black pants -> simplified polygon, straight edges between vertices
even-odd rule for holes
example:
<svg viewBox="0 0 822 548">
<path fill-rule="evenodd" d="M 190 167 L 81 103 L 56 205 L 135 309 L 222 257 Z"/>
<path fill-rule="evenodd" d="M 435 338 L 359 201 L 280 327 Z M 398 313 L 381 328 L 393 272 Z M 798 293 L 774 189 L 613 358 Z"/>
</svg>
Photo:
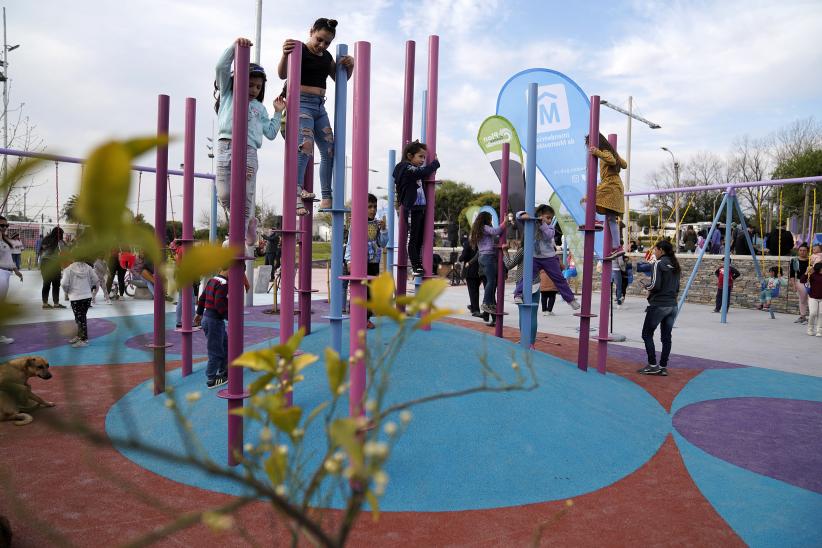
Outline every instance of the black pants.
<svg viewBox="0 0 822 548">
<path fill-rule="evenodd" d="M 42 292 L 42 301 L 45 305 L 48 301 L 49 292 L 51 289 L 52 299 L 55 304 L 59 304 L 59 285 L 61 277 L 61 273 L 58 267 L 52 274 L 48 272 L 52 266 L 57 266 L 57 263 L 52 259 L 45 258 L 41 260 L 40 266 L 41 274 L 43 279 Z"/>
<path fill-rule="evenodd" d="M 466 283 L 468 291 L 470 307 L 471 313 L 480 312 L 479 303 L 480 286 L 484 284 L 484 278 L 475 278 L 471 277 L 466 279 Z"/>
<path fill-rule="evenodd" d="M 677 306 L 657 306 L 651 305 L 646 308 L 646 314 L 642 330 L 642 336 L 645 346 L 649 365 L 655 365 L 657 364 L 653 337 L 657 327 L 661 326 L 661 335 L 662 349 L 659 364 L 660 367 L 667 367 L 669 356 L 671 351 L 672 341 L 671 336 L 677 312 Z"/>
<path fill-rule="evenodd" d="M 116 275 L 118 284 L 118 292 L 121 297 L 125 294 L 125 275 L 126 271 L 120 264 L 118 256 L 114 255 L 109 259 L 109 269 L 110 275 L 106 283 L 106 289 L 107 295 L 110 295 L 115 275 Z"/>
<path fill-rule="evenodd" d="M 543 312 L 552 311 L 554 306 L 557 293 L 557 291 L 541 291 L 541 306 Z"/>
<path fill-rule="evenodd" d="M 380 273 L 380 263 L 372 263 L 368 262 L 367 265 L 367 275 L 372 276 L 378 276 Z M 371 310 L 367 308 L 367 319 L 371 318 L 373 314 Z M 367 299 L 370 300 L 370 287 L 367 286 Z"/>
<path fill-rule="evenodd" d="M 87 317 L 87 313 L 91 305 L 91 299 L 87 298 L 88 299 L 72 300 L 70 303 L 78 328 L 77 336 L 81 340 L 86 341 L 88 340 Z"/>
<path fill-rule="evenodd" d="M 425 206 L 413 206 L 409 212 L 408 229 L 409 238 L 408 245 L 408 258 L 412 268 L 422 268 L 421 250 L 423 242 L 424 232 L 425 210 Z"/>
<path fill-rule="evenodd" d="M 265 265 L 269 265 L 272 267 L 271 270 L 270 280 L 273 281 L 275 277 L 275 272 L 279 265 L 279 262 L 275 253 L 265 253 Z"/>
<path fill-rule="evenodd" d="M 723 291 L 721 285 L 717 290 L 715 302 L 715 311 L 721 311 L 722 303 L 722 295 Z M 732 286 L 729 285 L 728 292 L 728 313 L 730 310 L 731 296 L 732 290 Z"/>
</svg>

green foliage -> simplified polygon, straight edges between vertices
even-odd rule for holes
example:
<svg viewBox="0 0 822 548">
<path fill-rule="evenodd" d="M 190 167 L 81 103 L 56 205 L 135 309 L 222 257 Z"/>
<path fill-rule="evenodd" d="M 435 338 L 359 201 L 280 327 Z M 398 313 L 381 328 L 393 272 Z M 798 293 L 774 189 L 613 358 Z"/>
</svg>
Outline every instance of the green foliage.
<svg viewBox="0 0 822 548">
<path fill-rule="evenodd" d="M 442 221 L 455 221 L 461 212 L 469 203 L 474 198 L 475 194 L 473 190 L 468 184 L 449 180 L 446 180 L 436 187 L 435 208 L 435 219 Z"/>
<path fill-rule="evenodd" d="M 491 191 L 487 191 L 475 195 L 468 205 L 471 206 L 485 206 L 487 205 L 499 211 L 500 203 L 500 194 Z"/>
<path fill-rule="evenodd" d="M 779 179 L 818 176 L 822 175 L 822 149 L 809 149 L 780 163 L 773 172 L 773 179 Z M 784 185 L 783 190 L 783 207 L 792 213 L 801 213 L 804 207 L 805 185 Z M 816 183 L 817 201 L 822 200 L 822 183 Z M 812 201 L 812 192 L 810 197 Z"/>
</svg>

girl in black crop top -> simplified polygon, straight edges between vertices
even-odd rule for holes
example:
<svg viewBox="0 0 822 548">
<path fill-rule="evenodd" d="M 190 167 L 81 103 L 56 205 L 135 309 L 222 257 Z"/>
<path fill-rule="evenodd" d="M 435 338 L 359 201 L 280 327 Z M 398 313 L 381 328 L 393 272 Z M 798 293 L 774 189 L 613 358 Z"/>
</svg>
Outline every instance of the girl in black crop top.
<svg viewBox="0 0 822 548">
<path fill-rule="evenodd" d="M 314 193 L 302 187 L 306 171 L 312 160 L 315 140 L 318 145 L 320 153 L 320 180 L 322 200 L 319 208 L 326 209 L 332 207 L 332 195 L 331 182 L 333 165 L 332 156 L 334 141 L 330 121 L 324 106 L 326 90 L 326 81 L 329 76 L 336 78 L 336 64 L 331 54 L 327 51 L 336 34 L 337 20 L 321 18 L 316 20 L 310 31 L 309 39 L 302 47 L 300 114 L 299 119 L 301 140 L 298 155 L 297 186 L 297 214 L 301 216 L 309 213 L 304 202 L 314 198 Z M 288 38 L 283 44 L 283 54 L 278 65 L 278 73 L 281 79 L 287 78 L 287 62 L 288 56 L 298 42 Z M 353 57 L 345 55 L 338 60 L 345 68 L 349 79 L 354 67 Z"/>
</svg>

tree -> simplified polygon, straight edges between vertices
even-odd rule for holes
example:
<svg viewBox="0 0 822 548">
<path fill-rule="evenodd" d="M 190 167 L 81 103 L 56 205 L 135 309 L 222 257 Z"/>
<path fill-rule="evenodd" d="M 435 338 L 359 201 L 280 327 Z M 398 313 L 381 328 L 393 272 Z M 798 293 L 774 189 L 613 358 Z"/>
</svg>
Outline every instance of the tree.
<svg viewBox="0 0 822 548">
<path fill-rule="evenodd" d="M 9 123 L 8 132 L 8 147 L 29 152 L 41 152 L 45 151 L 45 145 L 41 137 L 35 132 L 36 127 L 27 116 L 23 117 L 23 102 L 17 110 L 17 119 Z M 14 210 L 23 211 L 21 204 L 25 205 L 27 188 L 24 188 L 22 193 L 13 193 L 14 186 L 20 186 L 21 176 L 12 181 L 9 181 L 10 185 L 7 190 L 0 195 L 0 214 Z M 22 157 L 11 158 L 4 156 L 2 160 L 2 180 L 24 160 Z M 33 178 L 38 172 L 42 170 L 42 166 L 37 166 L 27 172 L 26 176 Z M 42 213 L 42 209 L 33 213 L 31 217 L 36 218 Z M 14 110 L 10 109 L 7 114 L 12 114 Z M 32 187 L 41 186 L 37 185 L 26 185 Z M 28 216 L 28 211 L 23 213 Z M 0 118 L 2 118 L 2 112 L 0 112 Z"/>
<path fill-rule="evenodd" d="M 436 190 L 435 219 L 439 221 L 452 221 L 456 220 L 460 213 L 471 201 L 475 196 L 473 189 L 465 183 L 447 180 L 438 185 Z"/>
<path fill-rule="evenodd" d="M 808 214 L 813 214 L 814 209 L 813 196 L 813 189 L 816 189 L 816 215 L 820 214 L 820 207 L 819 203 L 822 196 L 822 183 L 806 185 L 793 184 L 784 186 L 782 191 L 783 217 L 786 211 L 799 214 L 803 220 L 801 224 L 803 229 L 807 228 L 805 221 Z M 807 150 L 785 160 L 776 167 L 773 176 L 780 179 L 818 176 L 822 175 L 822 148 Z M 819 227 L 818 221 L 815 226 Z"/>
<path fill-rule="evenodd" d="M 79 219 L 77 213 L 77 204 L 78 194 L 72 194 L 66 201 L 60 213 L 61 218 L 65 219 L 68 223 L 79 223 Z"/>
<path fill-rule="evenodd" d="M 768 139 L 753 139 L 746 135 L 735 140 L 727 162 L 728 166 L 727 178 L 735 182 L 750 182 L 768 179 L 772 164 L 769 143 Z M 757 221 L 764 220 L 762 209 L 766 207 L 771 211 L 773 200 L 773 187 L 750 187 L 737 189 L 737 195 L 740 200 L 740 205 L 752 212 Z M 761 224 L 770 226 L 770 212 L 769 210 L 768 221 Z"/>
<path fill-rule="evenodd" d="M 687 162 L 683 171 L 687 175 L 683 185 L 692 186 L 712 186 L 723 182 L 725 167 L 723 160 L 712 152 L 699 152 Z M 692 201 L 691 207 L 683 222 L 699 222 L 713 219 L 722 191 L 705 191 L 688 194 L 687 199 Z"/>
</svg>

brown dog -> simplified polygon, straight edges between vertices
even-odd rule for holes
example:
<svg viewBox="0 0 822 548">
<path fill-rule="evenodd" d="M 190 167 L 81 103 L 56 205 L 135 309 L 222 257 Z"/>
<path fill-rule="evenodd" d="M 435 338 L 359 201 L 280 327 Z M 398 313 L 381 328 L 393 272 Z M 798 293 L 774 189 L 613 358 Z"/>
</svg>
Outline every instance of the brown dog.
<svg viewBox="0 0 822 548">
<path fill-rule="evenodd" d="M 31 356 L 14 359 L 0 365 L 0 421 L 15 421 L 15 425 L 26 425 L 33 421 L 33 417 L 23 411 L 30 411 L 39 407 L 53 407 L 55 403 L 47 401 L 33 393 L 28 381 L 32 377 L 36 376 L 42 379 L 49 379 L 53 376 L 49 371 L 49 363 L 44 358 L 36 356 Z"/>
</svg>

